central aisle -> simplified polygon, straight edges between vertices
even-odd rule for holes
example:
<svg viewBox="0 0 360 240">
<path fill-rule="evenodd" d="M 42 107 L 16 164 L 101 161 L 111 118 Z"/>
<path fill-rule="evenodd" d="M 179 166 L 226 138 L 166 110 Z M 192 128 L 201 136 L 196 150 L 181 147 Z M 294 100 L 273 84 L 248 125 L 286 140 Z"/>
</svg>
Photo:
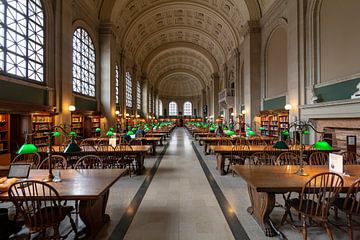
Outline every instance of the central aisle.
<svg viewBox="0 0 360 240">
<path fill-rule="evenodd" d="M 189 239 L 193 240 L 200 239 L 234 239 L 226 221 L 203 171 L 192 147 L 191 141 L 183 128 L 175 129 L 169 146 L 134 218 L 126 234 L 125 239 L 164 240 Z"/>
</svg>

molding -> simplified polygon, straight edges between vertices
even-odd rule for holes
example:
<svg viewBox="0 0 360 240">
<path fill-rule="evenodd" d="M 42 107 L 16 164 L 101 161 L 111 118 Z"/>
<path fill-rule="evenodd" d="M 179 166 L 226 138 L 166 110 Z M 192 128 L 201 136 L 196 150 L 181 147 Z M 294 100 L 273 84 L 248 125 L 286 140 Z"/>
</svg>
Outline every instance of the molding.
<svg viewBox="0 0 360 240">
<path fill-rule="evenodd" d="M 354 74 L 339 78 L 329 81 L 323 83 L 319 83 L 315 85 L 316 88 L 325 87 L 325 86 L 329 86 L 339 83 L 345 82 L 351 80 L 353 80 L 359 78 L 359 82 L 360 80 L 360 73 L 355 73 L 357 74 Z"/>
<path fill-rule="evenodd" d="M 46 86 L 46 82 L 40 82 L 38 83 L 34 81 L 30 81 L 14 78 L 4 75 L 0 75 L 0 81 L 4 81 L 12 83 L 19 85 L 36 88 L 39 89 L 51 91 L 55 91 L 55 88 L 49 87 L 47 84 Z"/>
<path fill-rule="evenodd" d="M 74 92 L 73 91 L 73 96 L 79 98 L 90 101 L 97 102 L 97 98 L 95 97 L 93 97 L 95 98 L 86 96 L 79 94 L 78 94 Z"/>
<path fill-rule="evenodd" d="M 286 97 L 286 92 L 285 93 L 272 97 L 268 98 L 264 98 L 261 100 L 265 101 L 268 101 L 276 99 L 282 97 Z"/>
</svg>

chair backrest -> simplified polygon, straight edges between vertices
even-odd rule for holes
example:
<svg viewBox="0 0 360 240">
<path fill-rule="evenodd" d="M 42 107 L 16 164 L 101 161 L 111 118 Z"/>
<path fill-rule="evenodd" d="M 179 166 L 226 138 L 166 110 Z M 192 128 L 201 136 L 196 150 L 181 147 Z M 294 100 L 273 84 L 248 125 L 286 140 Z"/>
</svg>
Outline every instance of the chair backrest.
<svg viewBox="0 0 360 240">
<path fill-rule="evenodd" d="M 233 144 L 230 140 L 226 139 L 220 139 L 217 143 L 217 145 L 233 145 Z"/>
<path fill-rule="evenodd" d="M 249 163 L 251 165 L 274 165 L 273 157 L 267 153 L 265 152 L 255 152 L 250 156 Z"/>
<path fill-rule="evenodd" d="M 265 141 L 259 137 L 254 137 L 250 139 L 249 140 L 250 144 L 253 145 L 262 145 L 266 146 L 267 145 Z"/>
<path fill-rule="evenodd" d="M 340 192 L 343 185 L 343 179 L 339 174 L 328 172 L 325 173 L 320 173 L 310 178 L 305 184 L 302 189 L 300 196 L 300 203 L 299 207 L 300 211 L 312 215 L 309 217 L 317 217 L 326 220 L 328 216 L 329 209 L 332 205 L 339 192 Z"/>
<path fill-rule="evenodd" d="M 329 154 L 326 152 L 314 152 L 310 154 L 309 159 L 309 164 L 312 165 L 326 165 L 328 162 Z"/>
<path fill-rule="evenodd" d="M 360 178 L 359 178 L 352 184 L 347 193 L 344 203 L 343 209 L 347 212 L 352 214 L 353 215 L 360 215 Z"/>
<path fill-rule="evenodd" d="M 345 152 L 343 153 L 342 153 L 344 164 L 346 164 L 351 165 L 360 164 L 360 156 L 357 154 L 353 152 Z"/>
<path fill-rule="evenodd" d="M 87 155 L 82 157 L 76 162 L 76 163 L 74 167 L 76 169 L 102 169 L 103 167 L 103 163 L 99 156 L 93 155 Z"/>
<path fill-rule="evenodd" d="M 141 139 L 132 139 L 129 144 L 130 145 L 143 145 L 143 143 Z"/>
<path fill-rule="evenodd" d="M 55 188 L 45 182 L 32 180 L 17 182 L 10 186 L 8 193 L 9 198 L 14 204 L 18 212 L 23 215 L 25 221 L 25 225 L 32 231 L 39 231 L 52 226 L 56 226 L 63 220 L 58 216 L 62 216 L 62 208 L 60 207 L 61 203 L 59 195 Z"/>
<path fill-rule="evenodd" d="M 32 153 L 34 154 L 20 154 L 15 157 L 12 161 L 12 163 L 30 163 L 32 169 L 37 169 L 38 166 L 41 160 L 41 156 L 37 153 Z"/>
<path fill-rule="evenodd" d="M 97 143 L 97 141 L 92 138 L 87 138 L 83 139 L 80 143 L 80 146 L 95 146 Z"/>
<path fill-rule="evenodd" d="M 297 154 L 293 152 L 282 152 L 281 154 L 277 156 L 275 163 L 278 165 L 299 165 L 300 163 L 300 156 Z"/>
<path fill-rule="evenodd" d="M 66 158 L 60 155 L 52 155 L 51 158 L 51 165 L 53 169 L 59 168 L 60 169 L 66 169 L 67 167 L 67 162 Z M 38 169 L 49 169 L 49 157 L 47 157 L 39 164 Z"/>
</svg>

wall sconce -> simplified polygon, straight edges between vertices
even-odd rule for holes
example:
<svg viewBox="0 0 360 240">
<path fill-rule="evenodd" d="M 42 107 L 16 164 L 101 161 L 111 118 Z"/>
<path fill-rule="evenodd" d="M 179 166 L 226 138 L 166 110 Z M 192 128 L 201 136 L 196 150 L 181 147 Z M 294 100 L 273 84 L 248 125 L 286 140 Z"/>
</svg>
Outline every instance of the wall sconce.
<svg viewBox="0 0 360 240">
<path fill-rule="evenodd" d="M 246 114 L 246 110 L 244 109 L 240 112 L 244 115 Z"/>
<path fill-rule="evenodd" d="M 120 112 L 119 110 L 115 110 L 117 111 L 115 112 L 117 116 L 121 113 Z"/>
<path fill-rule="evenodd" d="M 234 115 L 233 111 L 231 114 L 232 118 Z"/>
<path fill-rule="evenodd" d="M 70 112 L 74 112 L 76 109 L 77 108 L 73 105 L 69 105 L 68 109 Z"/>
<path fill-rule="evenodd" d="M 289 110 L 289 112 L 292 108 L 292 105 L 291 104 L 287 104 L 284 106 L 285 110 Z"/>
<path fill-rule="evenodd" d="M 126 113 L 126 117 L 129 117 L 131 115 L 128 113 Z"/>
<path fill-rule="evenodd" d="M 141 116 L 138 114 L 135 116 L 138 118 Z"/>
</svg>

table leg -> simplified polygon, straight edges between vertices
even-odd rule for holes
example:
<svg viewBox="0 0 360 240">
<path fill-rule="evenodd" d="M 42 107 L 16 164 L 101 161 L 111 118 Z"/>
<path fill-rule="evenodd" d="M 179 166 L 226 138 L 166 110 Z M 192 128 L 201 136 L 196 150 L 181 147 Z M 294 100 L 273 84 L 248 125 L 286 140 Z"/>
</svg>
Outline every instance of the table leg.
<svg viewBox="0 0 360 240">
<path fill-rule="evenodd" d="M 153 143 L 152 142 L 153 147 L 152 145 L 153 149 L 152 154 L 155 155 L 156 155 L 156 141 L 152 141 Z"/>
<path fill-rule="evenodd" d="M 208 151 L 208 143 L 205 142 L 204 149 L 205 155 L 209 154 L 208 153 L 207 149 Z"/>
<path fill-rule="evenodd" d="M 103 226 L 106 223 L 110 220 L 110 216 L 107 214 L 105 214 L 105 211 L 109 195 L 109 190 L 106 191 L 106 192 L 97 199 L 95 200 L 81 200 L 79 206 L 79 214 L 81 219 L 84 223 L 86 227 L 86 234 L 87 239 L 95 239 L 96 235 L 100 230 Z"/>
<path fill-rule="evenodd" d="M 163 146 L 163 141 L 162 143 L 163 137 L 160 137 L 160 146 Z"/>
<path fill-rule="evenodd" d="M 138 154 L 136 158 L 137 170 L 136 174 L 138 175 L 142 175 L 143 173 L 144 168 L 145 170 L 144 163 L 144 154 Z"/>
<path fill-rule="evenodd" d="M 220 170 L 220 174 L 222 175 L 226 175 L 225 168 L 224 170 L 225 166 L 225 156 L 221 154 L 219 155 L 220 157 L 217 156 L 217 169 Z"/>
<path fill-rule="evenodd" d="M 248 186 L 248 192 L 250 197 L 251 205 L 247 210 L 253 217 L 257 222 L 265 234 L 265 236 L 271 237 L 277 235 L 276 230 L 272 227 L 274 226 L 271 222 L 271 220 L 269 216 L 273 209 L 275 205 L 275 194 L 263 192 L 257 192 L 257 190 L 249 185 Z"/>
</svg>

